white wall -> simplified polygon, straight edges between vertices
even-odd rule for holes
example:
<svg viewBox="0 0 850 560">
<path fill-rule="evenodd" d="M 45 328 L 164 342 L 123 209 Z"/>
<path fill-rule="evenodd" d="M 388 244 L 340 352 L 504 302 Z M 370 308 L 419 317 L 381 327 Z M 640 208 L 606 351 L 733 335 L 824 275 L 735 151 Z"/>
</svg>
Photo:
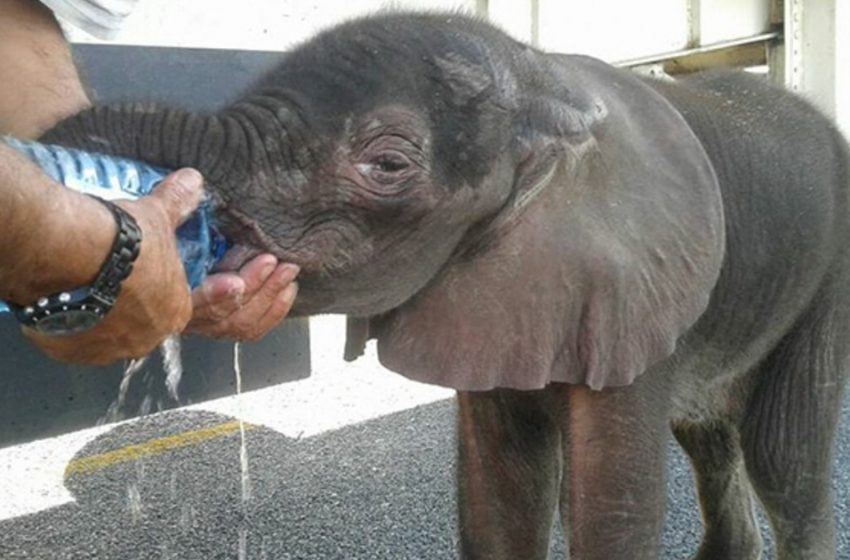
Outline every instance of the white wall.
<svg viewBox="0 0 850 560">
<path fill-rule="evenodd" d="M 378 0 L 140 0 L 138 6 L 116 38 L 110 41 L 99 41 L 81 31 L 66 27 L 70 39 L 75 42 L 187 47 L 241 49 L 278 51 L 287 49 L 323 28 L 351 17 L 372 13 L 383 8 L 392 7 L 423 9 L 465 9 L 471 13 L 475 12 L 476 0 L 394 0 L 390 2 Z"/>
<path fill-rule="evenodd" d="M 836 26 L 835 89 L 835 117 L 846 138 L 850 139 L 850 1 L 839 1 L 835 16 Z"/>
<path fill-rule="evenodd" d="M 699 33 L 701 44 L 709 44 L 727 40 L 748 37 L 767 30 L 769 25 L 769 2 L 765 0 L 748 1 L 734 0 L 699 0 Z"/>
<path fill-rule="evenodd" d="M 532 1 L 504 0 L 488 0 L 486 4 L 486 10 L 482 10 L 489 20 L 497 25 L 517 39 L 530 43 L 535 44 L 537 39 L 532 36 L 533 22 Z"/>
<path fill-rule="evenodd" d="M 785 81 L 787 87 L 802 94 L 827 114 L 834 118 L 846 136 L 850 139 L 850 36 L 850 0 L 785 0 Z"/>
<path fill-rule="evenodd" d="M 768 0 L 385 0 L 178 0 L 140 0 L 137 9 L 128 19 L 124 28 L 112 42 L 124 44 L 264 50 L 285 50 L 323 28 L 345 19 L 389 7 L 420 9 L 459 9 L 484 15 L 518 39 L 539 44 L 544 49 L 562 52 L 579 52 L 614 61 L 681 49 L 687 43 L 689 23 L 687 7 L 689 3 L 699 11 L 699 31 L 704 43 L 756 34 L 766 27 Z M 100 42 L 76 30 L 69 30 L 71 39 L 78 42 Z"/>
<path fill-rule="evenodd" d="M 540 46 L 548 50 L 563 52 L 580 52 L 611 61 L 627 59 L 684 48 L 687 38 L 686 0 L 652 0 L 648 2 L 613 0 L 571 1 L 567 0 L 540 0 Z"/>
</svg>

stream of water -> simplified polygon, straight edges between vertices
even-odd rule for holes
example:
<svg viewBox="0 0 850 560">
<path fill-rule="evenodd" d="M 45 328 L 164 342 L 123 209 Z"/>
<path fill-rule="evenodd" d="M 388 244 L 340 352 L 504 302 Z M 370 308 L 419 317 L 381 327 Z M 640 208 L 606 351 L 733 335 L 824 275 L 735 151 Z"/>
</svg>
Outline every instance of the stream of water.
<svg viewBox="0 0 850 560">
<path fill-rule="evenodd" d="M 241 525 L 239 532 L 239 560 L 247 560 L 248 515 L 248 503 L 251 497 L 251 487 L 245 428 L 245 424 L 243 419 L 242 398 L 242 386 L 240 357 L 241 347 L 240 342 L 234 343 L 233 364 L 235 376 L 237 407 L 237 414 L 240 430 L 240 457 L 241 479 L 241 506 L 242 510 Z"/>
<path fill-rule="evenodd" d="M 241 361 L 241 343 L 235 342 L 233 352 L 233 366 L 235 378 L 237 414 L 240 430 L 240 444 L 239 459 L 241 476 L 240 485 L 240 526 L 238 532 L 238 560 L 247 560 L 248 540 L 248 506 L 252 495 L 245 423 L 243 419 Z M 179 334 L 166 339 L 160 347 L 163 365 L 166 375 L 165 384 L 171 398 L 180 403 L 179 386 L 183 373 L 181 346 Z M 105 415 L 97 424 L 119 421 L 123 416 L 122 409 L 125 404 L 129 387 L 135 375 L 146 365 L 148 357 L 132 360 L 127 363 L 120 383 L 118 396 L 110 405 Z M 134 523 L 139 521 L 142 515 L 141 496 L 138 482 L 132 482 L 127 485 L 128 502 L 131 518 Z M 150 395 L 145 395 L 138 413 L 144 415 L 150 411 L 152 400 Z M 190 516 L 188 510 L 182 508 L 180 524 L 184 528 L 188 525 Z M 172 498 L 176 493 L 176 473 L 171 480 L 171 488 Z"/>
<path fill-rule="evenodd" d="M 128 361 L 122 376 L 122 379 L 119 386 L 119 393 L 117 397 L 109 406 L 104 416 L 98 420 L 97 425 L 115 422 L 121 419 L 121 410 L 125 403 L 128 390 L 132 379 L 144 366 L 149 358 L 147 356 L 142 358 Z"/>
<path fill-rule="evenodd" d="M 172 399 L 176 402 L 180 402 L 178 391 L 183 372 L 183 368 L 181 352 L 181 340 L 179 335 L 173 335 L 165 339 L 160 348 L 162 355 L 164 369 L 166 373 L 165 385 Z"/>
</svg>

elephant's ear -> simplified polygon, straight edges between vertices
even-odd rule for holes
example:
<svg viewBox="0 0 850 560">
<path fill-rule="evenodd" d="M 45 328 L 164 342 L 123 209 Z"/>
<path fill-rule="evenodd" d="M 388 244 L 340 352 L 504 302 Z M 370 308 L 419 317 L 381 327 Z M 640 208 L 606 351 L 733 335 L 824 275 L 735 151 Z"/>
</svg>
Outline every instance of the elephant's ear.
<svg viewBox="0 0 850 560">
<path fill-rule="evenodd" d="M 705 151 L 683 119 L 666 100 L 631 74 L 583 57 L 549 58 L 550 76 L 570 89 L 549 88 L 548 92 L 528 95 L 517 121 L 517 151 L 525 152 L 516 174 L 514 198 L 483 231 L 471 231 L 467 247 L 426 287 L 405 304 L 383 316 L 372 318 L 367 334 L 377 338 L 380 360 L 388 367 L 414 379 L 466 390 L 482 390 L 498 387 L 537 389 L 552 381 L 585 384 L 594 389 L 631 384 L 636 377 L 674 352 L 678 340 L 703 314 L 720 270 L 725 244 L 722 206 L 717 181 Z"/>
</svg>

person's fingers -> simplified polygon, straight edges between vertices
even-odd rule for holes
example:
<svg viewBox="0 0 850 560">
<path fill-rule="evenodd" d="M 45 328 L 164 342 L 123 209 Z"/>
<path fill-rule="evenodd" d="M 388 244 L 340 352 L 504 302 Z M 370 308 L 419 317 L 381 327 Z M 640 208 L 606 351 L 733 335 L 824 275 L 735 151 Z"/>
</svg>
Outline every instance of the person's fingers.
<svg viewBox="0 0 850 560">
<path fill-rule="evenodd" d="M 296 278 L 300 270 L 298 266 L 290 263 L 284 263 L 277 266 L 273 273 L 254 296 L 247 302 L 244 310 L 246 315 L 251 315 L 255 318 L 265 314 L 266 310 L 274 304 L 281 292 L 285 290 Z"/>
<path fill-rule="evenodd" d="M 226 318 L 236 310 L 242 304 L 246 287 L 245 282 L 237 273 L 221 273 L 208 276 L 200 286 L 192 291 L 192 301 L 193 309 L 192 322 L 216 320 L 221 320 Z"/>
<path fill-rule="evenodd" d="M 248 262 L 238 273 L 232 272 L 225 272 L 213 274 L 207 277 L 201 285 L 192 292 L 193 313 L 192 322 L 194 326 L 211 321 L 219 321 L 225 319 L 234 312 L 258 290 L 274 270 L 277 260 L 272 254 L 265 254 L 257 257 Z"/>
<path fill-rule="evenodd" d="M 190 168 L 183 168 L 169 175 L 163 181 L 151 194 L 149 198 L 160 202 L 170 221 L 171 225 L 175 228 L 184 222 L 200 203 L 203 196 L 203 177 L 197 170 Z"/>
<path fill-rule="evenodd" d="M 235 338 L 253 340 L 259 336 L 258 319 L 264 316 L 269 309 L 275 302 L 279 295 L 296 277 L 299 269 L 295 264 L 280 264 L 274 271 L 268 279 L 256 293 L 245 302 L 243 306 L 230 317 Z"/>
<path fill-rule="evenodd" d="M 193 319 L 189 329 L 193 332 L 214 337 L 225 337 L 243 340 L 255 340 L 261 337 L 284 317 L 291 307 L 297 288 L 289 288 L 300 270 L 296 265 L 285 263 L 277 266 L 272 274 L 262 284 L 261 288 L 250 296 L 246 295 L 242 306 L 225 319 L 217 321 L 208 317 Z"/>
<path fill-rule="evenodd" d="M 259 290 L 274 270 L 278 260 L 272 255 L 266 254 L 254 258 L 242 268 L 238 274 L 230 272 L 213 274 L 207 277 L 200 287 L 192 291 L 193 314 L 192 321 L 194 327 L 206 322 L 224 320 L 251 299 L 254 293 Z"/>
<path fill-rule="evenodd" d="M 284 319 L 291 309 L 297 295 L 298 290 L 298 286 L 297 282 L 291 282 L 283 291 L 278 294 L 265 314 L 257 323 L 251 340 L 257 340 L 263 337 Z"/>
<path fill-rule="evenodd" d="M 249 300 L 254 294 L 260 290 L 275 270 L 278 263 L 277 258 L 270 254 L 262 254 L 252 259 L 241 267 L 238 274 L 245 284 L 245 301 Z"/>
</svg>

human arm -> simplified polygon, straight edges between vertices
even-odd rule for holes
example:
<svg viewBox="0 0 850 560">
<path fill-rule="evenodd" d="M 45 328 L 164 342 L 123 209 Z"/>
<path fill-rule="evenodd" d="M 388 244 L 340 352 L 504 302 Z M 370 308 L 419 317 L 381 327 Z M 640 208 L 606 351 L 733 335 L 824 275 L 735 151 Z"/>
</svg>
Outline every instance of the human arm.
<svg viewBox="0 0 850 560">
<path fill-rule="evenodd" d="M 9 134 L 22 138 L 35 139 L 62 119 L 81 110 L 90 104 L 72 57 L 70 48 L 51 12 L 38 2 L 30 0 L 0 1 L 0 82 L 9 86 L 0 88 L 0 135 Z M 73 221 L 58 220 L 58 216 L 74 217 L 89 216 L 85 223 L 75 225 L 83 239 L 92 239 L 91 252 L 81 261 L 72 263 L 36 240 L 27 241 L 24 246 L 36 251 L 17 251 L 37 260 L 49 259 L 51 266 L 59 263 L 69 267 L 67 279 L 80 286 L 96 275 L 115 235 L 114 222 L 110 214 L 95 201 L 74 193 L 63 192 L 31 163 L 20 169 L 22 159 L 7 148 L 0 146 L 0 184 L 17 184 L 22 191 L 0 193 L 0 220 L 13 213 L 13 203 L 32 208 L 52 208 L 49 219 L 46 213 L 38 216 L 39 222 L 25 229 L 13 228 L 22 236 L 30 236 L 32 232 L 55 232 L 55 239 L 48 242 L 60 249 L 75 237 L 66 235 Z M 210 336 L 240 339 L 256 339 L 266 333 L 286 315 L 294 297 L 296 288 L 290 287 L 293 265 L 279 265 L 272 255 L 261 255 L 237 273 L 212 274 L 193 294 L 194 314 L 190 327 L 193 332 Z M 15 276 L 17 272 L 0 270 L 0 289 L 14 289 L 28 302 L 50 292 L 37 285 L 59 277 L 44 273 L 42 278 L 24 278 L 21 283 L 9 283 L 4 276 Z M 0 250 L 16 250 L 19 239 L 0 241 Z M 277 266 L 270 273 L 263 265 L 271 261 Z M 19 201 L 22 192 L 30 194 L 31 198 Z M 47 270 L 37 261 L 34 265 L 37 270 Z M 0 260 L 0 269 L 8 268 Z M 46 191 L 50 200 L 43 200 Z"/>
<path fill-rule="evenodd" d="M 97 201 L 54 183 L 35 166 L 4 146 L 0 148 L 0 298 L 25 306 L 43 295 L 91 284 L 110 250 L 116 231 L 114 219 L 109 211 Z M 151 196 L 141 200 L 120 202 L 121 206 L 135 217 L 142 231 L 141 251 L 114 307 L 99 325 L 87 332 L 69 337 L 43 336 L 25 328 L 25 333 L 50 356 L 65 361 L 104 364 L 118 359 L 145 355 L 170 334 L 182 331 L 191 317 L 192 304 L 182 265 L 177 254 L 174 230 L 196 207 L 202 194 L 200 175 L 191 169 L 170 175 Z"/>
</svg>

